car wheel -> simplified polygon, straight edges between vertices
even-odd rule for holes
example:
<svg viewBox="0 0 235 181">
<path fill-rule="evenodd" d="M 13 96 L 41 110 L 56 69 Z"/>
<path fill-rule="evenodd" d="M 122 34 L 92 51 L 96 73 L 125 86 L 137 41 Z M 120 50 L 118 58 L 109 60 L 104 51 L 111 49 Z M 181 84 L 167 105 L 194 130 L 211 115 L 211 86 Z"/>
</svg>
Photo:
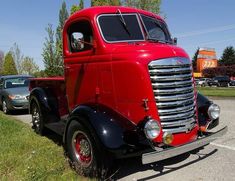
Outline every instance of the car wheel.
<svg viewBox="0 0 235 181">
<path fill-rule="evenodd" d="M 8 109 L 6 100 L 4 98 L 2 102 L 2 107 L 3 113 L 8 114 L 9 113 L 9 109 Z"/>
<path fill-rule="evenodd" d="M 43 135 L 44 131 L 44 125 L 42 115 L 39 107 L 37 103 L 35 102 L 33 102 L 31 108 L 32 112 L 31 110 L 32 118 L 32 127 L 37 134 Z"/>
<path fill-rule="evenodd" d="M 88 177 L 94 178 L 95 177 L 101 178 L 105 178 L 108 171 L 108 166 L 107 161 L 109 160 L 107 155 L 105 156 L 104 152 L 101 151 L 100 146 L 95 139 L 97 138 L 92 137 L 89 131 L 81 124 L 77 121 L 75 120 L 70 123 L 70 124 L 67 131 L 65 148 L 66 147 L 67 154 L 71 162 L 71 164 L 78 174 Z"/>
</svg>

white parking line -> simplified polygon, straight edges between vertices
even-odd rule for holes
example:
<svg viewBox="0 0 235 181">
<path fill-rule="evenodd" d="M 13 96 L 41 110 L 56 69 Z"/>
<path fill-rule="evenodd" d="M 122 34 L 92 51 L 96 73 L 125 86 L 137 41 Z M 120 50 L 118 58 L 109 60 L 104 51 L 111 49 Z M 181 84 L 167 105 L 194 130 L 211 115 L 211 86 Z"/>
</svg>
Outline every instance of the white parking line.
<svg viewBox="0 0 235 181">
<path fill-rule="evenodd" d="M 228 146 L 215 143 L 209 143 L 212 145 L 219 147 L 224 148 L 235 151 L 235 147 Z"/>
</svg>

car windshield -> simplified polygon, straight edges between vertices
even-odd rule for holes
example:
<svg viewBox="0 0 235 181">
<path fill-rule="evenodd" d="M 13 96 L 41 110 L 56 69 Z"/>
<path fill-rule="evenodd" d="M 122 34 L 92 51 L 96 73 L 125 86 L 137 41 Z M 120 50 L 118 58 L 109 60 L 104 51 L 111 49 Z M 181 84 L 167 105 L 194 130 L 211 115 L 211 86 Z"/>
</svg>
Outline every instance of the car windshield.
<svg viewBox="0 0 235 181">
<path fill-rule="evenodd" d="M 154 18 L 143 15 L 141 15 L 142 20 L 145 28 L 145 30 L 147 33 L 147 39 L 150 40 L 159 42 L 172 43 L 172 40 L 168 31 L 167 27 L 165 23 Z"/>
<path fill-rule="evenodd" d="M 11 88 L 24 87 L 28 87 L 29 83 L 29 78 L 27 77 L 15 77 L 13 78 L 9 78 L 5 80 L 4 88 L 6 89 Z"/>
<path fill-rule="evenodd" d="M 117 14 L 113 14 L 101 15 L 98 17 L 98 21 L 102 36 L 108 42 L 123 42 L 128 41 L 126 42 L 135 41 L 142 41 L 145 39 L 144 38 L 137 14 L 123 14 L 119 11 Z"/>
</svg>

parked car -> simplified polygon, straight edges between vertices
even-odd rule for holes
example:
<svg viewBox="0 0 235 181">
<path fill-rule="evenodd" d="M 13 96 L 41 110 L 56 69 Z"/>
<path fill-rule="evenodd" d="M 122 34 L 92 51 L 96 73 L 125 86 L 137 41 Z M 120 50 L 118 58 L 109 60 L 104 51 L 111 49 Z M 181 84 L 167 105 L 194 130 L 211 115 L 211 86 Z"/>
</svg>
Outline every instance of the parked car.
<svg viewBox="0 0 235 181">
<path fill-rule="evenodd" d="M 208 86 L 208 81 L 211 79 L 207 78 L 202 78 L 198 80 L 196 84 L 197 85 L 202 87 L 207 86 Z"/>
<path fill-rule="evenodd" d="M 9 75 L 7 76 L 1 76 L 0 79 L 0 107 L 1 105 L 3 112 L 6 114 L 10 112 L 8 111 L 15 110 L 24 109 L 28 109 L 28 101 L 27 97 L 28 97 L 30 92 L 29 91 L 28 87 L 29 83 L 29 78 L 32 78 L 32 76 L 24 75 Z"/>
<path fill-rule="evenodd" d="M 209 81 L 208 80 L 208 85 L 211 86 L 226 87 L 228 87 L 230 82 L 230 78 L 227 76 L 218 76 L 216 77 L 215 77 Z"/>
<path fill-rule="evenodd" d="M 197 86 L 202 86 L 203 87 L 208 85 L 208 83 L 207 82 L 211 79 L 207 78 L 201 78 L 199 79 L 195 79 L 195 82 Z"/>
<path fill-rule="evenodd" d="M 229 86 L 235 86 L 235 80 L 231 80 L 229 84 Z"/>
</svg>

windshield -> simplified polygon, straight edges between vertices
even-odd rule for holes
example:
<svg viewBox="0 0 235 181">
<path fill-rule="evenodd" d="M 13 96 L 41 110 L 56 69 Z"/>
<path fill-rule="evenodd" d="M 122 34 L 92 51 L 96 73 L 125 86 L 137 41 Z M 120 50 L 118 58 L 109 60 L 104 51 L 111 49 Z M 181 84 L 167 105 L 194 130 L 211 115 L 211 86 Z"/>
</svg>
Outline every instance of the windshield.
<svg viewBox="0 0 235 181">
<path fill-rule="evenodd" d="M 29 78 L 27 77 L 19 77 L 17 78 L 9 78 L 5 80 L 4 87 L 6 89 L 11 88 L 24 87 L 28 87 L 29 83 Z"/>
<path fill-rule="evenodd" d="M 121 12 L 118 12 L 118 14 L 115 14 L 101 15 L 98 17 L 98 21 L 101 32 L 104 39 L 108 42 L 122 42 L 129 41 L 127 42 L 134 41 L 142 41 L 145 39 L 144 38 L 137 15 L 138 14 L 121 14 Z"/>
<path fill-rule="evenodd" d="M 172 43 L 172 41 L 170 37 L 170 35 L 165 24 L 165 23 L 162 22 L 154 18 L 149 17 L 144 15 L 141 15 L 141 17 L 143 21 L 144 26 L 147 33 L 147 39 L 152 40 L 160 41 L 163 42 Z"/>
</svg>

